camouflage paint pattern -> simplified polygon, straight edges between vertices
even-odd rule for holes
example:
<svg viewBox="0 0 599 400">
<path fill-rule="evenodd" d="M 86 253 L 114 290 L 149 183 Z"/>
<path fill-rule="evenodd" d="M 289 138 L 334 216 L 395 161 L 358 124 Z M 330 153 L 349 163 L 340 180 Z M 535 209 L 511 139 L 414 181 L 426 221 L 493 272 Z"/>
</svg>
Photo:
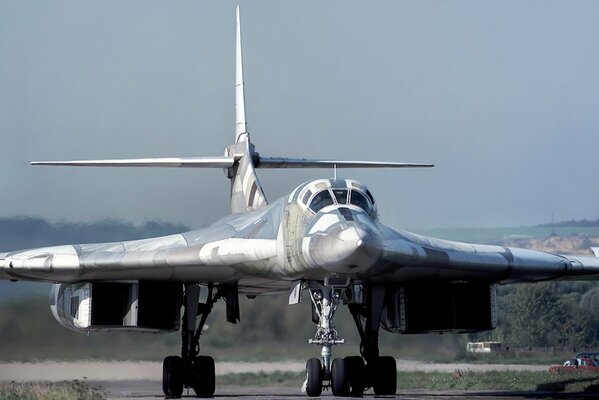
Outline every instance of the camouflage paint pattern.
<svg viewBox="0 0 599 400">
<path fill-rule="evenodd" d="M 412 280 L 479 280 L 504 283 L 571 278 L 594 279 L 599 276 L 599 258 L 585 256 L 569 256 L 515 248 L 454 242 L 432 238 L 392 229 L 377 221 L 375 207 L 366 210 L 353 204 L 330 204 L 315 212 L 308 206 L 319 193 L 340 187 L 366 194 L 366 186 L 352 180 L 331 180 L 321 179 L 302 184 L 290 195 L 253 211 L 233 214 L 204 229 L 157 238 L 113 243 L 66 245 L 0 254 L 0 279 L 37 280 L 53 282 L 77 282 L 101 280 L 154 280 L 211 283 L 239 282 L 241 293 L 253 294 L 287 290 L 291 281 L 300 279 L 323 280 L 328 276 L 347 276 L 356 281 L 401 282 Z"/>
</svg>

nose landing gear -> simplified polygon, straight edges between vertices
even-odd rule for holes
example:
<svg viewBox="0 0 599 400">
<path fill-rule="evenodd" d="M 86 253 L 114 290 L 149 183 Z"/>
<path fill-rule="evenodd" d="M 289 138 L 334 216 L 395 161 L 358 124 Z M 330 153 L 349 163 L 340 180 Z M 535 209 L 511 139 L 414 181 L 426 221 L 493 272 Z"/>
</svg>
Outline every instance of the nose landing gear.
<svg viewBox="0 0 599 400">
<path fill-rule="evenodd" d="M 348 384 L 342 359 L 336 359 L 331 363 L 331 351 L 333 345 L 344 343 L 344 339 L 340 339 L 334 325 L 333 318 L 336 311 L 341 301 L 341 291 L 336 289 L 312 282 L 310 285 L 309 293 L 313 308 L 313 318 L 317 324 L 317 329 L 313 339 L 309 339 L 309 344 L 321 345 L 321 357 L 322 361 L 316 358 L 309 359 L 306 365 L 306 378 L 303 389 L 309 397 L 321 396 L 323 386 L 330 386 L 336 390 L 345 391 L 345 388 Z M 328 380 L 329 384 L 324 385 Z"/>
<path fill-rule="evenodd" d="M 340 339 L 333 323 L 334 314 L 341 301 L 342 293 L 340 288 L 328 287 L 316 282 L 309 282 L 309 292 L 313 307 L 313 320 L 318 325 L 314 339 L 310 339 L 308 343 L 321 345 L 321 359 L 315 358 L 309 359 L 306 365 L 306 379 L 301 390 L 311 397 L 321 396 L 323 388 L 330 388 L 334 396 L 362 396 L 366 388 L 371 387 L 377 395 L 395 395 L 397 382 L 395 358 L 387 356 L 379 356 L 378 337 L 386 290 L 383 286 L 367 287 L 357 285 L 344 289 L 350 292 L 345 300 L 353 317 L 361 339 L 360 351 L 362 355 L 335 359 L 331 361 L 332 346 L 344 343 L 344 339 Z"/>
</svg>

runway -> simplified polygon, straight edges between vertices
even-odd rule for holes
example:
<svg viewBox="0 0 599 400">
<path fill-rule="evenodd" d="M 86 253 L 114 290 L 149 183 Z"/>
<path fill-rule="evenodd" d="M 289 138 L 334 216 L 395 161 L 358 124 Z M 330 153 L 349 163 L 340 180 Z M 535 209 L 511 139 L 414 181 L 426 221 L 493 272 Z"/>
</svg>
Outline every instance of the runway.
<svg viewBox="0 0 599 400">
<path fill-rule="evenodd" d="M 525 399 L 548 399 L 553 398 L 566 399 L 597 398 L 597 394 L 572 394 L 533 392 L 508 392 L 486 391 L 423 391 L 413 390 L 403 391 L 399 390 L 395 396 L 376 396 L 368 391 L 362 398 L 367 399 L 381 398 L 386 399 L 419 400 L 463 399 L 478 400 L 486 399 L 501 400 L 508 399 L 512 400 Z M 90 386 L 102 390 L 110 400 L 122 400 L 141 399 L 145 400 L 156 399 L 164 399 L 160 382 L 154 381 L 90 381 Z M 269 400 L 283 399 L 288 400 L 304 400 L 309 399 L 296 388 L 261 387 L 217 387 L 214 399 Z M 325 391 L 321 398 L 328 399 L 336 399 L 329 391 Z M 196 398 L 191 391 L 183 394 L 183 398 Z"/>
<path fill-rule="evenodd" d="M 49 381 L 82 380 L 105 393 L 107 399 L 115 400 L 134 399 L 164 399 L 161 383 L 162 363 L 158 362 L 101 362 L 97 361 L 59 362 L 44 361 L 33 363 L 0 363 L 0 380 L 23 382 L 39 380 Z M 217 379 L 217 389 L 214 398 L 239 399 L 258 399 L 262 400 L 279 399 L 307 399 L 300 391 L 301 382 L 295 387 L 282 387 L 262 386 L 256 387 L 226 386 L 218 385 L 218 377 L 229 373 L 289 371 L 304 371 L 304 363 L 295 361 L 270 363 L 222 362 L 216 363 Z M 476 391 L 440 391 L 402 390 L 398 388 L 397 396 L 375 396 L 370 392 L 365 394 L 363 398 L 434 399 L 517 399 L 540 398 L 596 398 L 596 394 L 584 394 L 568 395 L 560 393 Z M 407 360 L 397 360 L 398 371 L 435 371 L 452 372 L 458 369 L 465 371 L 469 370 L 482 371 L 501 370 L 524 371 L 546 371 L 548 366 L 542 365 L 493 364 L 429 363 Z M 325 391 L 322 397 L 332 399 L 331 391 Z M 183 396 L 194 399 L 193 390 Z"/>
<path fill-rule="evenodd" d="M 0 363 L 0 380 L 23 382 L 35 380 L 56 381 L 69 380 L 110 381 L 160 381 L 162 376 L 162 362 L 156 362 L 118 361 L 119 362 L 91 361 L 63 362 L 50 361 L 27 363 Z M 431 363 L 419 361 L 397 359 L 397 371 L 453 372 L 457 369 L 464 371 L 496 371 L 500 370 L 521 371 L 547 371 L 547 365 L 495 364 L 439 363 Z M 305 362 L 293 361 L 283 361 L 279 362 L 216 362 L 216 376 L 232 373 L 289 371 L 294 372 L 304 371 Z"/>
</svg>

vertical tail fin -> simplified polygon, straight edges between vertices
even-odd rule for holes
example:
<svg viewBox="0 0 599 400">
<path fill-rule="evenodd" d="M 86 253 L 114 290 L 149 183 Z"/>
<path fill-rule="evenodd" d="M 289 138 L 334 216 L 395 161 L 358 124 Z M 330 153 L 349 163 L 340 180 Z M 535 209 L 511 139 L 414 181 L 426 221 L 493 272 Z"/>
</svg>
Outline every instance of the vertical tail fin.
<svg viewBox="0 0 599 400">
<path fill-rule="evenodd" d="M 247 125 L 245 113 L 243 66 L 241 44 L 240 19 L 239 6 L 238 4 L 236 11 L 236 69 L 235 96 L 236 102 L 235 106 L 236 108 L 236 122 L 235 143 L 237 143 L 249 139 L 249 135 L 247 131 Z"/>
<path fill-rule="evenodd" d="M 232 156 L 239 161 L 235 166 L 229 169 L 229 176 L 231 179 L 231 211 L 234 213 L 247 211 L 262 207 L 267 204 L 267 201 L 257 176 L 254 167 L 254 159 L 258 159 L 258 155 L 255 151 L 248 132 L 245 111 L 243 68 L 239 6 L 237 6 L 236 13 L 236 73 L 235 92 L 236 98 L 235 144 L 227 148 L 228 156 Z"/>
</svg>

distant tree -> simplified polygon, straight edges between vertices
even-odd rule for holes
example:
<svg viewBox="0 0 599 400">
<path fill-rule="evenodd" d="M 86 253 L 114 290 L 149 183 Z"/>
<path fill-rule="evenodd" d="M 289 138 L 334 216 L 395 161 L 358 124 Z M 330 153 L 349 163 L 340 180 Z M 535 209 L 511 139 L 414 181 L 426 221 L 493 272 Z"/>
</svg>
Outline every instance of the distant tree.
<svg viewBox="0 0 599 400">
<path fill-rule="evenodd" d="M 501 327 L 508 342 L 516 346 L 553 346 L 563 344 L 559 334 L 566 322 L 566 316 L 564 307 L 551 284 L 541 283 L 543 284 L 533 284 L 519 285 L 514 293 L 504 297 L 501 302 L 504 309 L 499 311 L 502 312 Z"/>
<path fill-rule="evenodd" d="M 595 227 L 599 226 L 599 219 L 593 220 L 589 220 L 585 218 L 580 220 L 571 220 L 549 223 L 545 223 L 537 225 L 539 227 L 546 227 L 544 228 L 551 227 Z"/>
<path fill-rule="evenodd" d="M 498 336 L 502 337 L 505 342 L 517 346 L 573 348 L 591 347 L 599 343 L 599 288 L 593 287 L 586 283 L 581 285 L 573 283 L 540 283 L 536 284 L 523 284 L 515 285 L 510 291 L 504 292 L 500 291 L 498 296 L 499 316 Z"/>
<path fill-rule="evenodd" d="M 582 328 L 585 336 L 585 341 L 588 346 L 596 346 L 599 342 L 599 287 L 595 286 L 580 296 L 578 307 L 573 307 L 573 313 L 579 316 L 579 319 L 584 323 Z"/>
</svg>

